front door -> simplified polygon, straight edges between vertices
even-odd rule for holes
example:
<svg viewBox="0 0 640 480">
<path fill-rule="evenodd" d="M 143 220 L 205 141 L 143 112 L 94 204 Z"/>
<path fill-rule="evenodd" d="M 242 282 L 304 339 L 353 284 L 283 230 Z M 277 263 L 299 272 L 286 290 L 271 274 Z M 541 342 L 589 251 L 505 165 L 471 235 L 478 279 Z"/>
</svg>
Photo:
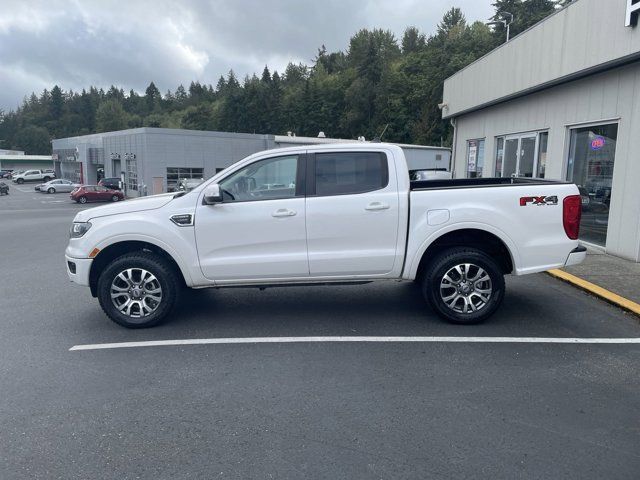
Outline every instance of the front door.
<svg viewBox="0 0 640 480">
<path fill-rule="evenodd" d="M 536 155 L 536 136 L 521 137 L 520 140 L 519 159 L 518 172 L 518 176 L 523 177 L 534 177 L 534 167 Z"/>
<path fill-rule="evenodd" d="M 100 186 L 97 186 L 93 188 L 95 188 L 95 192 L 96 200 L 110 200 L 112 195 L 111 191 L 108 189 L 104 187 Z"/>
<path fill-rule="evenodd" d="M 504 155 L 502 177 L 508 177 L 517 176 L 519 143 L 519 138 L 507 138 L 505 141 Z"/>
<path fill-rule="evenodd" d="M 395 169 L 389 167 L 387 155 L 381 152 L 346 152 L 317 153 L 311 158 L 308 166 L 307 197 L 307 227 L 310 275 L 314 277 L 337 276 L 385 275 L 392 271 L 395 263 L 398 237 L 399 207 L 398 188 Z"/>
<path fill-rule="evenodd" d="M 207 278 L 223 284 L 249 280 L 278 279 L 305 277 L 309 275 L 306 238 L 304 188 L 299 178 L 304 178 L 304 156 L 288 155 L 259 160 L 239 170 L 220 181 L 224 202 L 214 205 L 198 205 L 195 218 L 196 241 L 201 270 Z"/>
</svg>

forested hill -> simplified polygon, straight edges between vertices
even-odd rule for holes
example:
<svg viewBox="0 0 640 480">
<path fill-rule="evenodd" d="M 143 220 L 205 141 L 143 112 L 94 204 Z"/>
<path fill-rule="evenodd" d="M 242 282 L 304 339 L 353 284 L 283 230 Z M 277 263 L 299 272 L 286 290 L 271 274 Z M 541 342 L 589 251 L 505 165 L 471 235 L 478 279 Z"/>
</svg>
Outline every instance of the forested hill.
<svg viewBox="0 0 640 480">
<path fill-rule="evenodd" d="M 505 41 L 505 34 L 501 24 L 493 29 L 480 22 L 468 24 L 461 9 L 453 8 L 445 14 L 433 35 L 427 36 L 415 27 L 408 27 L 399 40 L 391 32 L 379 29 L 358 31 L 351 39 L 347 51 L 327 52 L 324 47 L 319 49 L 311 65 L 289 63 L 284 72 L 271 72 L 267 66 L 260 76 L 255 75 L 239 80 L 232 71 L 213 85 L 193 82 L 186 88 L 181 85 L 163 95 L 151 81 L 143 95 L 114 86 L 106 90 L 92 86 L 82 92 L 66 91 L 57 86 L 38 95 L 30 94 L 16 111 L 0 112 L 0 148 L 17 148 L 32 154 L 49 154 L 51 139 L 141 126 L 281 134 L 291 131 L 298 135 L 316 136 L 320 130 L 330 137 L 354 138 L 363 135 L 368 139 L 379 135 L 388 123 L 383 140 L 407 143 L 450 145 L 451 126 L 442 120 L 437 105 L 442 101 L 443 80 Z M 516 15 L 511 30 L 513 36 L 550 14 L 567 0 L 498 0 L 493 4 L 496 12 L 508 11 Z"/>
</svg>

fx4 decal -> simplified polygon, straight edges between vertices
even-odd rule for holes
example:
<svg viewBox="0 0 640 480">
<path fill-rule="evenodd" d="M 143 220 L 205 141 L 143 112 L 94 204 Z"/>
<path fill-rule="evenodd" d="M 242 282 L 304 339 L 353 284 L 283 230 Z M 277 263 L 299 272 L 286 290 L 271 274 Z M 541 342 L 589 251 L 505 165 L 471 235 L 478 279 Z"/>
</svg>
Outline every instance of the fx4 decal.
<svg viewBox="0 0 640 480">
<path fill-rule="evenodd" d="M 520 206 L 535 205 L 539 206 L 552 205 L 558 205 L 558 196 L 531 196 L 529 197 L 520 197 Z"/>
</svg>

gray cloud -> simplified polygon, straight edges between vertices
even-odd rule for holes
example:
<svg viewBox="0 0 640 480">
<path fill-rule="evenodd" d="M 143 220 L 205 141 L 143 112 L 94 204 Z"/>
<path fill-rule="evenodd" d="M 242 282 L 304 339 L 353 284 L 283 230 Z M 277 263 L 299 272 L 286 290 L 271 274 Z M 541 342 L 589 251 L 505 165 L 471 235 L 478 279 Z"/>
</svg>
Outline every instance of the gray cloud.
<svg viewBox="0 0 640 480">
<path fill-rule="evenodd" d="M 215 84 L 218 77 L 233 69 L 239 77 L 255 72 L 259 74 L 266 63 L 273 70 L 283 70 L 289 61 L 309 63 L 322 43 L 331 51 L 347 48 L 350 37 L 359 29 L 378 27 L 392 30 L 399 38 L 406 26 L 415 25 L 426 33 L 432 33 L 445 11 L 452 6 L 452 0 L 327 0 L 320 2 L 293 0 L 273 0 L 266 2 L 254 0 L 187 0 L 180 2 L 166 0 L 90 1 L 72 0 L 4 0 L 0 18 L 0 109 L 11 109 L 19 105 L 25 95 L 58 85 L 65 90 L 78 90 L 93 85 L 106 88 L 112 84 L 141 92 L 152 79 L 163 92 L 194 80 Z M 469 21 L 486 20 L 491 14 L 490 0 L 458 0 L 455 4 L 463 9 Z"/>
</svg>

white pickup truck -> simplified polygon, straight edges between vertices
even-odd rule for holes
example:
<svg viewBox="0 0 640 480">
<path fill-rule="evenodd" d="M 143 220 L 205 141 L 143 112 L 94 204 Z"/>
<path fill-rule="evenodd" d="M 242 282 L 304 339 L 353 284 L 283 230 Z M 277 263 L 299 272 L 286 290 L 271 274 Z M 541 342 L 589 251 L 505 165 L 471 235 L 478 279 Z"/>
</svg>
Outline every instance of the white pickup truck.
<svg viewBox="0 0 640 480">
<path fill-rule="evenodd" d="M 362 143 L 301 147 L 264 151 L 238 162 L 189 192 L 151 196 L 78 212 L 73 222 L 66 254 L 67 273 L 72 281 L 89 287 L 108 316 L 122 326 L 136 328 L 153 326 L 170 314 L 184 286 L 193 288 L 250 286 L 254 287 L 320 284 L 358 284 L 374 281 L 420 281 L 426 299 L 437 314 L 452 322 L 466 324 L 481 322 L 497 310 L 505 294 L 504 274 L 523 275 L 583 262 L 586 249 L 577 242 L 582 202 L 575 184 L 533 179 L 505 178 L 411 181 L 402 149 L 391 144 Z"/>
<path fill-rule="evenodd" d="M 28 170 L 18 174 L 12 175 L 12 182 L 22 184 L 25 182 L 37 181 L 45 183 L 55 178 L 56 176 L 53 170 L 50 169 L 46 170 Z"/>
</svg>

